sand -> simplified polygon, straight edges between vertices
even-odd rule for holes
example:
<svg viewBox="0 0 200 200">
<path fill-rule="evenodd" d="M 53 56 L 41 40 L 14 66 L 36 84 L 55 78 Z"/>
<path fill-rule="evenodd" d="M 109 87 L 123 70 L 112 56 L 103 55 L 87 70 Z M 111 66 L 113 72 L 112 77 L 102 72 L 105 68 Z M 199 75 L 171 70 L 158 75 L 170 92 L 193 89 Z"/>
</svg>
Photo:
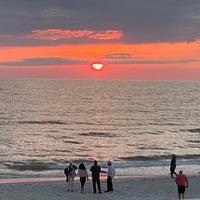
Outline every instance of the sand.
<svg viewBox="0 0 200 200">
<path fill-rule="evenodd" d="M 178 199 L 177 188 L 174 179 L 172 179 L 168 176 L 164 177 L 127 177 L 115 178 L 113 183 L 114 185 L 114 192 L 104 193 L 106 189 L 106 180 L 101 180 L 102 194 L 93 194 L 91 179 L 86 182 L 85 189 L 85 194 L 80 194 L 80 183 L 77 176 L 77 178 L 74 183 L 74 192 L 67 192 L 67 187 L 65 182 L 65 178 L 49 179 L 22 179 L 4 180 L 0 180 L 0 200 L 65 200 L 67 199 L 72 200 L 76 200 L 80 199 L 85 200 L 104 200 L 102 199 L 111 200 L 171 200 Z M 185 195 L 185 199 L 200 200 L 200 174 L 195 176 L 189 176 L 189 186 L 186 190 Z"/>
</svg>

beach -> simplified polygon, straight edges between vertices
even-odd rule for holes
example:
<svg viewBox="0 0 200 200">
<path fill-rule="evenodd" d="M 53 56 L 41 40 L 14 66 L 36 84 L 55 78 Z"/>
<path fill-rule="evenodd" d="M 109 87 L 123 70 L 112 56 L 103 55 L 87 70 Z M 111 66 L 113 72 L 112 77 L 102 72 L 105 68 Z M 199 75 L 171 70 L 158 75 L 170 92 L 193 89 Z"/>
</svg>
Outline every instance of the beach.
<svg viewBox="0 0 200 200">
<path fill-rule="evenodd" d="M 67 192 L 67 186 L 65 182 L 65 178 L 51 179 L 26 179 L 1 180 L 0 185 L 0 200 L 9 200 L 13 199 L 18 200 L 57 200 L 64 200 L 68 199 L 73 200 L 81 199 L 84 200 L 88 199 L 99 200 L 103 199 L 128 200 L 171 200 L 178 199 L 177 188 L 175 183 L 174 178 L 172 179 L 168 176 L 161 176 L 157 177 L 118 177 L 114 179 L 114 192 L 105 193 L 106 187 L 106 180 L 101 180 L 102 193 L 93 194 L 91 178 L 86 182 L 85 189 L 85 193 L 83 194 L 80 193 L 80 183 L 77 177 L 74 183 L 74 192 Z M 196 176 L 188 176 L 189 182 L 189 186 L 186 190 L 185 195 L 185 199 L 200 200 L 200 176 L 198 175 Z"/>
</svg>

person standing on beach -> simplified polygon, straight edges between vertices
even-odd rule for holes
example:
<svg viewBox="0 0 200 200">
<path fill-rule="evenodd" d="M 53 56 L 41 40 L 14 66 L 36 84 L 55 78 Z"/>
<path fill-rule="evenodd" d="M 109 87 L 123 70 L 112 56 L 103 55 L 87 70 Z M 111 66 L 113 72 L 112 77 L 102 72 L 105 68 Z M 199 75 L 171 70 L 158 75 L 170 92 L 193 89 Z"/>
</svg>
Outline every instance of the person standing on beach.
<svg viewBox="0 0 200 200">
<path fill-rule="evenodd" d="M 115 172 L 115 168 L 113 166 L 111 161 L 108 161 L 107 163 L 108 167 L 107 178 L 107 191 L 104 192 L 108 192 L 113 191 L 113 186 L 112 179 L 114 178 Z"/>
<path fill-rule="evenodd" d="M 87 170 L 84 164 L 82 162 L 79 166 L 78 171 L 78 176 L 80 177 L 81 187 L 81 193 L 84 193 L 84 186 L 87 178 L 88 181 L 88 175 Z"/>
<path fill-rule="evenodd" d="M 77 166 L 75 165 L 71 162 L 69 162 L 69 165 L 65 168 L 64 172 L 66 176 L 66 182 L 68 182 L 68 191 L 74 192 L 73 191 L 73 187 L 74 179 L 76 175 L 75 170 L 77 170 Z"/>
<path fill-rule="evenodd" d="M 176 177 L 175 181 L 178 187 L 178 198 L 180 199 L 184 199 L 185 188 L 188 187 L 188 180 L 186 176 L 187 175 L 184 175 L 182 170 L 180 170 L 178 175 Z"/>
<path fill-rule="evenodd" d="M 92 167 L 91 165 L 90 171 L 92 172 L 92 176 L 93 190 L 95 194 L 96 192 L 96 185 L 97 183 L 99 193 L 101 193 L 100 177 L 100 172 L 105 173 L 107 172 L 103 171 L 102 171 L 100 166 L 98 165 L 96 160 L 94 160 L 94 163 Z"/>
<path fill-rule="evenodd" d="M 171 159 L 170 170 L 171 178 L 173 178 L 173 174 L 177 175 L 176 171 L 175 173 L 176 165 L 176 156 L 177 155 L 173 154 Z"/>
</svg>

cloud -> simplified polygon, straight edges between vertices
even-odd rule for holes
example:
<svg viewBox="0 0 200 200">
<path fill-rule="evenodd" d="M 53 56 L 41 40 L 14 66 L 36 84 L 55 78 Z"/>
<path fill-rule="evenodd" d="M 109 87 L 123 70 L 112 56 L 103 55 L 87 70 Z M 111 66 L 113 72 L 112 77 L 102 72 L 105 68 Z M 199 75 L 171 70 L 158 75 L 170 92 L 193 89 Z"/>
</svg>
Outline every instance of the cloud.
<svg viewBox="0 0 200 200">
<path fill-rule="evenodd" d="M 119 39 L 121 38 L 123 34 L 122 31 L 114 30 L 99 31 L 85 30 L 69 30 L 53 29 L 49 29 L 47 30 L 33 30 L 31 34 L 26 35 L 23 37 L 30 39 L 51 40 L 69 39 L 74 38 L 85 38 L 101 40 L 114 40 Z"/>
<path fill-rule="evenodd" d="M 123 36 L 123 32 L 122 31 L 114 30 L 105 30 L 107 31 L 103 31 L 95 32 L 88 37 L 90 38 L 102 40 L 110 40 L 119 39 Z"/>
<path fill-rule="evenodd" d="M 103 57 L 106 61 L 106 63 L 113 64 L 171 64 L 184 63 L 199 62 L 200 60 L 198 59 L 166 59 L 168 60 L 162 59 L 156 59 L 158 60 L 152 59 L 144 59 L 144 57 L 141 57 L 135 56 L 132 54 L 120 52 L 118 53 L 107 54 Z"/>
<path fill-rule="evenodd" d="M 17 61 L 7 62 L 0 62 L 0 66 L 48 66 L 71 65 L 75 65 L 82 64 L 80 65 L 87 64 L 88 64 L 88 60 L 84 60 L 61 58 L 28 58 L 30 59 L 25 59 Z M 136 58 L 133 57 L 129 54 L 117 53 L 115 54 L 109 54 L 105 56 L 106 60 L 104 61 L 108 64 L 172 64 L 183 63 L 200 62 L 200 60 L 190 59 L 182 59 L 162 60 L 148 60 Z"/>
<path fill-rule="evenodd" d="M 133 58 L 132 54 L 124 53 L 114 53 L 110 54 L 106 54 L 104 57 L 107 59 L 132 59 Z"/>
<path fill-rule="evenodd" d="M 30 59 L 25 59 L 13 62 L 0 62 L 0 66 L 43 66 L 60 65 L 67 65 L 82 64 L 86 61 L 82 60 L 77 60 L 61 58 L 28 58 Z"/>
<path fill-rule="evenodd" d="M 16 36 L 12 43 L 15 44 L 26 44 L 31 41 L 24 39 L 23 42 L 19 36 L 29 34 L 29 37 L 35 38 L 35 43 L 36 41 L 38 32 L 31 32 L 35 30 L 73 30 L 87 30 L 84 37 L 90 40 L 93 39 L 97 42 L 107 41 L 111 39 L 125 43 L 144 43 L 165 42 L 188 41 L 193 41 L 200 38 L 200 22 L 199 17 L 200 1 L 196 0 L 182 0 L 178 1 L 170 0 L 163 1 L 159 0 L 153 0 L 149 1 L 145 0 L 94 0 L 58 0 L 60 1 L 46 0 L 41 1 L 37 0 L 31 1 L 17 0 L 9 0 L 1 2 L 0 11 L 0 34 L 11 35 Z M 61 38 L 69 40 L 69 36 L 61 34 L 61 35 L 51 36 L 46 32 L 37 43 L 45 41 L 51 43 L 53 38 L 55 43 Z M 69 33 L 72 34 L 71 39 L 76 39 L 72 41 L 73 43 L 77 43 L 77 39 L 81 37 L 77 37 L 79 33 Z M 122 32 L 114 32 L 115 30 L 119 30 L 123 31 L 123 37 L 121 36 Z M 2 45 L 7 44 L 1 40 L 0 42 Z M 45 40 L 45 36 L 51 40 Z M 112 33 L 108 31 L 112 29 Z M 5 41 L 9 44 L 9 40 Z"/>
<path fill-rule="evenodd" d="M 124 60 L 122 59 L 118 60 L 114 59 L 112 60 L 107 60 L 106 62 L 109 64 L 172 64 L 185 63 L 200 62 L 200 60 L 194 59 L 179 59 L 163 60 L 153 60 L 137 59 L 124 59 Z"/>
</svg>

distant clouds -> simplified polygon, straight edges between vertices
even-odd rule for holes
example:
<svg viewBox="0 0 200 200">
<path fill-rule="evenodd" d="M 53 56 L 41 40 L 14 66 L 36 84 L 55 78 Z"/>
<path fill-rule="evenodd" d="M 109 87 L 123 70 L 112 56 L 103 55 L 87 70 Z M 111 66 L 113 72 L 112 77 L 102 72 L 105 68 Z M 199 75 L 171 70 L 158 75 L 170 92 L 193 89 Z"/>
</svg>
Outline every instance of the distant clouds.
<svg viewBox="0 0 200 200">
<path fill-rule="evenodd" d="M 23 59 L 18 61 L 6 62 L 0 62 L 0 66 L 43 66 L 60 65 L 66 65 L 70 64 L 71 65 L 78 64 L 82 64 L 86 61 L 82 60 L 78 60 L 63 58 L 31 58 L 29 59 Z"/>
<path fill-rule="evenodd" d="M 111 42 L 133 43 L 131 44 L 144 43 L 169 42 L 194 41 L 200 38 L 200 0 L 110 0 L 41 0 L 28 1 L 22 0 L 1 0 L 0 11 L 0 45 L 10 44 L 23 46 L 36 44 L 38 45 L 43 44 L 48 45 L 65 43 L 76 44 L 78 39 L 85 37 L 87 40 L 78 42 L 92 43 L 99 42 L 106 40 L 114 40 Z M 9 41 L 7 36 L 13 39 Z M 68 39 L 63 41 L 60 39 Z M 21 36 L 27 36 L 24 38 Z"/>
<path fill-rule="evenodd" d="M 200 53 L 200 0 L 31 0 L 0 0 L 0 78 L 5 68 L 9 76 L 11 72 L 11 68 L 16 69 L 14 73 L 21 75 L 20 66 L 24 69 L 28 68 L 29 72 L 32 75 L 31 67 L 34 70 L 40 66 L 45 69 L 43 73 L 46 78 L 45 73 L 48 66 L 55 69 L 59 66 L 66 67 L 71 73 L 78 74 L 83 74 L 83 72 L 77 70 L 84 66 L 90 66 L 91 62 L 98 60 L 103 62 L 107 67 L 102 72 L 110 71 L 112 77 L 116 68 L 120 75 L 125 72 L 129 78 L 136 68 L 141 68 L 145 69 L 141 75 L 144 78 L 148 77 L 142 75 L 145 71 L 155 67 L 160 69 L 164 78 L 166 70 L 177 69 L 177 75 L 184 73 L 184 78 L 190 75 L 196 78 L 199 71 L 200 61 L 199 57 Z M 123 71 L 125 66 L 132 71 Z M 56 71 L 52 71 L 52 78 Z M 165 69 L 162 73 L 162 68 Z M 77 68 L 75 72 L 72 71 Z"/>
<path fill-rule="evenodd" d="M 106 54 L 104 57 L 108 59 L 129 59 L 133 58 L 133 55 L 131 54 L 121 52 L 120 54 L 120 52 L 118 53 Z"/>
<path fill-rule="evenodd" d="M 101 40 L 114 40 L 119 39 L 121 38 L 123 34 L 122 31 L 114 30 L 97 31 L 87 30 L 70 30 L 52 29 L 48 29 L 46 30 L 33 30 L 32 33 L 24 36 L 26 38 L 32 39 L 51 40 L 69 39 L 74 38 L 85 38 Z"/>
</svg>

